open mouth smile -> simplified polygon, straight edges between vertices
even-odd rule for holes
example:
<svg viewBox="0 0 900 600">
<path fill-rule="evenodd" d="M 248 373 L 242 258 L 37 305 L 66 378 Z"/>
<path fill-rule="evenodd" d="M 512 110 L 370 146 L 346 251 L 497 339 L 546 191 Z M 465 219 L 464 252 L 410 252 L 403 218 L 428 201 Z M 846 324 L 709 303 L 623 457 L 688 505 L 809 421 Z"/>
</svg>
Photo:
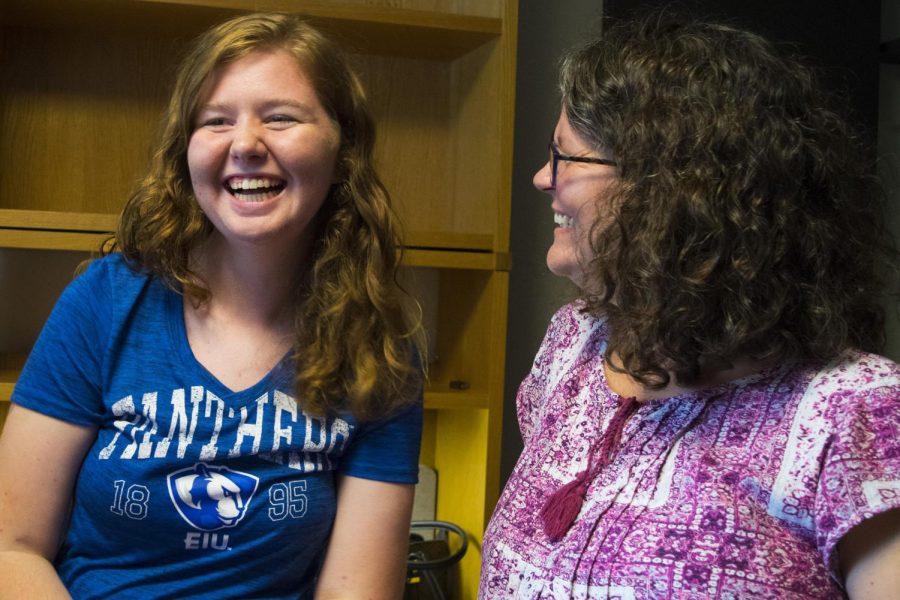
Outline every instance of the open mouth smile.
<svg viewBox="0 0 900 600">
<path fill-rule="evenodd" d="M 274 197 L 281 193 L 286 188 L 286 183 L 280 179 L 269 177 L 231 177 L 226 180 L 224 184 L 224 188 L 235 197 L 246 202 L 261 202 Z"/>
<path fill-rule="evenodd" d="M 560 213 L 554 213 L 554 221 L 557 226 L 565 228 L 573 228 L 575 223 L 574 219 L 568 216 L 564 215 Z"/>
</svg>

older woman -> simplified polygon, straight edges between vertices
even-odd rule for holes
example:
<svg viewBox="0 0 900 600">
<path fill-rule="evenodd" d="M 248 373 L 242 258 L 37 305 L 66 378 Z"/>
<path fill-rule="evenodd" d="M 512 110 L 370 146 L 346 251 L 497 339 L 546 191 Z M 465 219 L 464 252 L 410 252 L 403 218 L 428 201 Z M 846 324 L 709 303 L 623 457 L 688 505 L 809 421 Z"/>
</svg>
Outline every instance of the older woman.
<svg viewBox="0 0 900 600">
<path fill-rule="evenodd" d="M 895 273 L 897 250 L 881 225 L 882 195 L 853 131 L 834 111 L 812 72 L 756 35 L 719 25 L 690 22 L 659 15 L 618 25 L 564 57 L 561 74 L 562 112 L 549 144 L 549 160 L 533 178 L 536 187 L 550 194 L 557 227 L 546 260 L 551 271 L 574 280 L 584 294 L 555 315 L 531 371 L 518 390 L 518 414 L 525 447 L 485 534 L 482 598 L 786 598 L 897 597 L 900 581 L 900 366 L 876 354 L 884 339 L 880 296 Z"/>
</svg>

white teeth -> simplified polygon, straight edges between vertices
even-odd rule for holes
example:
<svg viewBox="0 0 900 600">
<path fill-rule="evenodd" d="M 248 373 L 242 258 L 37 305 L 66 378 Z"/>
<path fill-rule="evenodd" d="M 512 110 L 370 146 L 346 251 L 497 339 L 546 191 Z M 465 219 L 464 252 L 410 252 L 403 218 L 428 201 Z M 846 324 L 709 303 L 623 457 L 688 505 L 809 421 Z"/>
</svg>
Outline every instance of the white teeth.
<svg viewBox="0 0 900 600">
<path fill-rule="evenodd" d="M 234 190 L 253 190 L 261 188 L 267 188 L 279 186 L 279 181 L 268 178 L 234 178 L 229 183 L 229 187 Z"/>
<path fill-rule="evenodd" d="M 243 177 L 238 176 L 227 179 L 224 187 L 235 197 L 244 202 L 251 203 L 262 202 L 274 197 L 281 193 L 285 187 L 285 182 L 277 178 L 263 177 Z"/>
<path fill-rule="evenodd" d="M 279 194 L 285 188 L 285 182 L 279 179 L 266 177 L 233 177 L 227 181 L 226 187 L 234 196 L 239 198 L 245 202 L 262 202 Z"/>
<path fill-rule="evenodd" d="M 574 219 L 565 215 L 558 213 L 554 213 L 554 221 L 557 226 L 564 228 L 573 228 L 575 223 Z"/>
</svg>

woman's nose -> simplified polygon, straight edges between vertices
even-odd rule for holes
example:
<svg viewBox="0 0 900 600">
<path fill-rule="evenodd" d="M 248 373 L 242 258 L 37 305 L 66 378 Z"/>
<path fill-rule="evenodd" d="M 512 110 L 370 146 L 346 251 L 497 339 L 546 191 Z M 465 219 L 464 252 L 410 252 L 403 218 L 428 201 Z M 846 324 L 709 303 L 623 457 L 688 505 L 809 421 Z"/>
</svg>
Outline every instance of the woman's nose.
<svg viewBox="0 0 900 600">
<path fill-rule="evenodd" d="M 261 133 L 255 125 L 251 124 L 240 124 L 234 128 L 234 136 L 231 147 L 231 153 L 234 158 L 240 160 L 265 158 L 267 155 L 267 148 Z"/>
<path fill-rule="evenodd" d="M 553 188 L 551 180 L 551 161 L 549 159 L 533 176 L 533 186 L 540 191 L 551 191 Z"/>
</svg>

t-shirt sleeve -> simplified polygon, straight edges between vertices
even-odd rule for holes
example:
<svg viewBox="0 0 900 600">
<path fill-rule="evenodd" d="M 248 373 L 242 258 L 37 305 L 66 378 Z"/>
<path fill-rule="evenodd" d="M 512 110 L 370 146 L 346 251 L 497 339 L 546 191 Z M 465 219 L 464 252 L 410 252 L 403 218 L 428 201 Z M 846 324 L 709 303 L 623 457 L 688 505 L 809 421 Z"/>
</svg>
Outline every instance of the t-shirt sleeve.
<svg viewBox="0 0 900 600">
<path fill-rule="evenodd" d="M 848 531 L 865 520 L 889 510 L 900 508 L 900 366 L 888 361 L 874 362 L 862 365 L 861 371 L 868 381 L 856 382 L 832 404 L 835 429 L 824 457 L 816 496 L 815 519 L 818 547 L 836 581 L 841 581 L 837 550 L 837 544 Z"/>
<path fill-rule="evenodd" d="M 13 391 L 12 401 L 37 412 L 79 425 L 98 425 L 103 412 L 102 391 L 102 366 L 110 321 L 109 309 L 110 287 L 103 261 L 94 261 L 88 269 L 67 286 L 55 305 L 36 342 Z"/>
<path fill-rule="evenodd" d="M 387 418 L 362 424 L 357 436 L 341 461 L 340 471 L 344 474 L 366 479 L 395 483 L 418 483 L 418 464 L 421 441 L 423 420 L 423 400 L 420 392 L 414 404 Z"/>
</svg>

